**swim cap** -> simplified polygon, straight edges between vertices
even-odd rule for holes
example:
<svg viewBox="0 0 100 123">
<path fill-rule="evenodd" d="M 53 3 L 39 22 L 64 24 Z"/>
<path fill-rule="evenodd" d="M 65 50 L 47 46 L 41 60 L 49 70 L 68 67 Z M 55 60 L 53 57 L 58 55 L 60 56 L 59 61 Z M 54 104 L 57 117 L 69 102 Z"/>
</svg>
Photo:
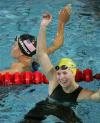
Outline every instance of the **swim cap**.
<svg viewBox="0 0 100 123">
<path fill-rule="evenodd" d="M 18 39 L 18 44 L 21 51 L 24 55 L 31 57 L 35 54 L 36 54 L 36 38 L 34 36 L 27 34 L 23 34 L 25 35 L 21 35 Z"/>
<path fill-rule="evenodd" d="M 63 58 L 59 60 L 58 65 L 60 67 L 63 65 L 65 65 L 69 67 L 74 74 L 76 74 L 76 69 L 77 71 L 76 66 L 76 65 L 72 59 L 68 58 Z"/>
</svg>

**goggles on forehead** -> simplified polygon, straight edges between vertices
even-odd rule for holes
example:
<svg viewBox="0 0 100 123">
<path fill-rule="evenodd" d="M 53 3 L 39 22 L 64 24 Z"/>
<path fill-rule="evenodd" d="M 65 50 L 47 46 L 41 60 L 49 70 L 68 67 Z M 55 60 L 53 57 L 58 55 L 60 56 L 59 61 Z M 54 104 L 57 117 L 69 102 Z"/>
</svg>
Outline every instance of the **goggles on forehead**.
<svg viewBox="0 0 100 123">
<path fill-rule="evenodd" d="M 69 67 L 65 65 L 60 66 L 62 67 L 56 66 L 55 68 L 57 72 L 59 69 L 64 70 L 68 69 Z"/>
</svg>

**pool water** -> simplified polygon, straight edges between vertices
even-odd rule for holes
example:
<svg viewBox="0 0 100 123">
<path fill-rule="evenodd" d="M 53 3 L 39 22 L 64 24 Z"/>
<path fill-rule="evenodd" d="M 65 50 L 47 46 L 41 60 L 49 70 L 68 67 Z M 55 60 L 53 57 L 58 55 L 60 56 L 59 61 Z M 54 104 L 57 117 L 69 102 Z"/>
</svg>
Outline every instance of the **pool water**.
<svg viewBox="0 0 100 123">
<path fill-rule="evenodd" d="M 20 35 L 24 33 L 29 33 L 37 36 L 38 34 L 41 16 L 45 11 L 51 12 L 53 16 L 53 20 L 47 30 L 47 41 L 49 46 L 54 39 L 57 30 L 58 14 L 59 10 L 64 7 L 68 3 L 72 3 L 73 11 L 69 22 L 66 24 L 65 29 L 64 45 L 52 55 L 50 56 L 54 64 L 60 58 L 64 57 L 68 57 L 72 58 L 78 63 L 78 67 L 81 69 L 91 68 L 94 73 L 100 72 L 100 35 L 100 0 L 65 0 L 61 1 L 55 0 L 42 0 L 44 1 L 38 0 L 19 0 L 15 1 L 11 0 L 0 0 L 0 70 L 8 68 L 14 59 L 10 55 L 11 49 L 14 39 L 16 35 Z M 47 88 L 48 89 L 47 85 L 32 85 L 28 86 L 24 85 L 20 86 L 0 87 L 0 123 L 16 123 L 21 120 L 22 120 L 25 114 L 39 101 L 45 99 L 48 94 Z M 89 101 L 79 103 L 75 110 L 78 115 L 83 121 L 85 123 L 100 123 L 100 103 L 91 102 Z M 93 90 L 97 90 L 100 86 L 100 82 L 95 80 L 91 83 L 81 83 L 82 87 L 88 88 Z M 53 123 L 59 121 L 56 117 L 50 116 L 43 123 Z"/>
</svg>

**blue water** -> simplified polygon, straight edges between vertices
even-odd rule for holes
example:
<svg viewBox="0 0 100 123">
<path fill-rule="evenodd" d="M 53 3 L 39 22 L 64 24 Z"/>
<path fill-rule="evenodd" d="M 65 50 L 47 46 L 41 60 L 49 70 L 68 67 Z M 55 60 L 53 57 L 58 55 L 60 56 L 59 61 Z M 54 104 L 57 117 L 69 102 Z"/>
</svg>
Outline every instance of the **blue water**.
<svg viewBox="0 0 100 123">
<path fill-rule="evenodd" d="M 58 50 L 50 57 L 55 64 L 59 58 L 67 56 L 74 59 L 78 65 L 79 69 L 91 68 L 95 74 L 96 72 L 100 72 L 100 35 L 100 4 L 99 0 L 64 0 L 60 1 L 56 0 L 22 0 L 0 0 L 0 70 L 6 69 L 12 63 L 14 59 L 10 55 L 11 47 L 14 41 L 15 36 L 20 34 L 27 33 L 33 34 L 37 36 L 38 34 L 41 16 L 45 11 L 51 12 L 53 16 L 53 20 L 48 28 L 47 32 L 47 36 L 48 46 L 52 43 L 57 29 L 58 15 L 58 11 L 68 3 L 72 3 L 73 10 L 70 21 L 66 24 L 65 29 L 65 41 L 63 47 Z M 37 102 L 45 98 L 48 94 L 47 88 L 48 89 L 47 85 L 32 85 L 28 87 L 24 86 L 2 87 L 0 87 L 0 123 L 16 123 L 21 120 L 24 116 L 35 104 Z M 78 115 L 83 121 L 85 123 L 100 123 L 100 103 L 91 102 L 90 100 L 85 102 L 79 103 L 75 110 Z M 94 80 L 94 82 L 88 84 L 86 83 L 81 83 L 82 86 L 93 90 L 97 90 L 100 86 L 100 82 Z M 56 118 L 56 117 L 50 116 L 43 122 L 48 123 L 53 123 L 60 120 Z"/>
</svg>

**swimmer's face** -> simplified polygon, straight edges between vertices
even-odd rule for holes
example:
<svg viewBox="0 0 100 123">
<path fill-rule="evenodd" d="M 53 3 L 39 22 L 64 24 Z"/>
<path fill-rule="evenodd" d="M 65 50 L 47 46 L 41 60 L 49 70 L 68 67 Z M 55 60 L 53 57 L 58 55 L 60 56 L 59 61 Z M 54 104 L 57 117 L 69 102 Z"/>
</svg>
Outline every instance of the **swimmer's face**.
<svg viewBox="0 0 100 123">
<path fill-rule="evenodd" d="M 57 72 L 57 79 L 59 83 L 62 87 L 68 87 L 72 85 L 72 84 L 75 80 L 75 76 L 70 69 L 71 68 L 68 68 L 64 70 L 59 69 Z"/>
<path fill-rule="evenodd" d="M 17 41 L 13 44 L 12 49 L 11 55 L 15 58 L 19 58 L 22 54 L 19 48 L 18 43 Z"/>
</svg>

